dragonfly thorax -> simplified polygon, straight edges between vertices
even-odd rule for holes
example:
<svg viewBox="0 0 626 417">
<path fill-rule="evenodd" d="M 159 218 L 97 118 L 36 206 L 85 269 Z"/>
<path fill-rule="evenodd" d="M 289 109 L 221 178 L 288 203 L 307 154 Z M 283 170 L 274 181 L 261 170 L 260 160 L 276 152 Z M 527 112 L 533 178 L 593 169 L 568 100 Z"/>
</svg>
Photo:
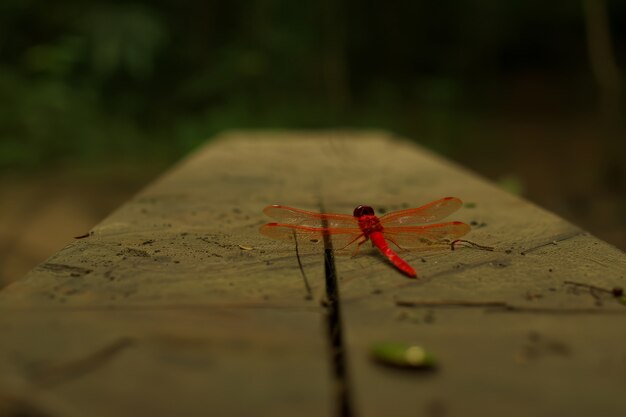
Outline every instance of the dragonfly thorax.
<svg viewBox="0 0 626 417">
<path fill-rule="evenodd" d="M 355 208 L 353 215 L 358 219 L 359 227 L 366 237 L 369 237 L 370 234 L 376 231 L 382 231 L 382 226 L 378 218 L 374 213 L 373 207 L 367 206 L 362 205 Z"/>
</svg>

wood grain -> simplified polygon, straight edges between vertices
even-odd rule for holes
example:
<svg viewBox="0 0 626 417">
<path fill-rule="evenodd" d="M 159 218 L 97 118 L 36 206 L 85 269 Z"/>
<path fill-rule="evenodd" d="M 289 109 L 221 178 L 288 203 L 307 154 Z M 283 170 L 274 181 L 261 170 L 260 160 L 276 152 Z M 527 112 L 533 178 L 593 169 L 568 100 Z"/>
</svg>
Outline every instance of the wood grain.
<svg viewBox="0 0 626 417">
<path fill-rule="evenodd" d="M 564 281 L 582 282 L 605 288 L 626 285 L 626 255 L 548 212 L 427 151 L 382 132 L 231 132 L 188 157 L 93 229 L 88 237 L 77 240 L 0 293 L 0 417 L 16 411 L 55 416 L 214 415 L 348 415 L 363 416 L 546 415 L 621 415 L 626 367 L 626 308 L 609 294 L 596 294 Z M 378 213 L 416 206 L 449 195 L 471 204 L 449 217 L 475 225 L 467 239 L 496 248 L 492 253 L 468 247 L 450 251 L 400 253 L 418 272 L 419 280 L 405 278 L 374 250 L 363 248 L 357 257 L 335 256 L 346 379 L 336 380 L 329 333 L 323 255 L 319 249 L 300 248 L 300 266 L 293 246 L 263 237 L 257 228 L 267 221 L 261 211 L 268 204 L 282 204 L 305 209 L 349 213 L 359 204 L 372 205 Z M 417 373 L 383 367 L 369 358 L 372 344 L 389 341 L 419 344 L 435 354 L 440 364 L 435 372 Z M 340 408 L 339 392 L 347 395 L 350 408 Z M 308 277 L 309 293 L 302 272 Z"/>
<path fill-rule="evenodd" d="M 595 297 L 588 291 L 564 283 L 569 279 L 607 288 L 626 285 L 626 257 L 624 253 L 550 213 L 500 189 L 461 168 L 413 146 L 393 142 L 375 141 L 351 147 L 342 159 L 354 162 L 333 175 L 333 186 L 325 195 L 330 211 L 347 212 L 357 204 L 370 204 L 388 211 L 418 205 L 446 196 L 456 196 L 470 204 L 448 218 L 478 225 L 466 238 L 481 244 L 496 247 L 493 252 L 464 247 L 454 251 L 401 253 L 417 270 L 420 280 L 406 279 L 373 250 L 356 259 L 337 258 L 337 270 L 340 281 L 344 331 L 349 360 L 355 409 L 359 416 L 470 415 L 491 416 L 620 415 L 623 407 L 621 394 L 626 388 L 626 331 L 626 308 L 608 293 Z M 440 368 L 435 372 L 419 374 L 377 366 L 369 357 L 372 345 L 383 342 L 403 342 L 421 345 L 439 358 Z"/>
</svg>

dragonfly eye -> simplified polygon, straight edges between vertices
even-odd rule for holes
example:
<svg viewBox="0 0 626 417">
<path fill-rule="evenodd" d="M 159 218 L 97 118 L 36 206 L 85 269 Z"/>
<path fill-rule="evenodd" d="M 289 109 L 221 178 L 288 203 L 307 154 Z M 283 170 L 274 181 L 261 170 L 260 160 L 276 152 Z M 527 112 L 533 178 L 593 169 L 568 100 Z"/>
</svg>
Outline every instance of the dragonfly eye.
<svg viewBox="0 0 626 417">
<path fill-rule="evenodd" d="M 353 213 L 354 217 L 358 217 L 357 218 L 361 217 L 365 215 L 374 215 L 374 211 L 372 207 L 368 206 L 364 206 L 362 205 L 355 208 L 355 209 Z"/>
</svg>

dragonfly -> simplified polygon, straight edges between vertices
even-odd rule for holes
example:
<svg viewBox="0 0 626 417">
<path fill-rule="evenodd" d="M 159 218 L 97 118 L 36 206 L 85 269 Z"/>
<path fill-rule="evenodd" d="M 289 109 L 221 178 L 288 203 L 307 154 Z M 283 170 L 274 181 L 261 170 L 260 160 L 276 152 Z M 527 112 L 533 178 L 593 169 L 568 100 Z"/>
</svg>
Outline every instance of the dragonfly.
<svg viewBox="0 0 626 417">
<path fill-rule="evenodd" d="M 347 249 L 357 244 L 353 257 L 357 254 L 361 245 L 369 240 L 399 271 L 412 278 L 417 278 L 417 272 L 390 247 L 390 243 L 401 250 L 412 249 L 427 249 L 451 245 L 454 250 L 454 243 L 459 241 L 470 242 L 459 239 L 470 231 L 471 227 L 465 223 L 458 221 L 434 223 L 443 219 L 462 207 L 462 201 L 455 197 L 446 197 L 418 207 L 391 212 L 378 217 L 371 206 L 361 205 L 355 208 L 352 214 L 318 213 L 280 205 L 270 205 L 264 209 L 264 213 L 277 221 L 261 225 L 260 232 L 270 238 L 323 245 L 326 237 L 331 239 L 333 248 L 340 250 Z"/>
</svg>

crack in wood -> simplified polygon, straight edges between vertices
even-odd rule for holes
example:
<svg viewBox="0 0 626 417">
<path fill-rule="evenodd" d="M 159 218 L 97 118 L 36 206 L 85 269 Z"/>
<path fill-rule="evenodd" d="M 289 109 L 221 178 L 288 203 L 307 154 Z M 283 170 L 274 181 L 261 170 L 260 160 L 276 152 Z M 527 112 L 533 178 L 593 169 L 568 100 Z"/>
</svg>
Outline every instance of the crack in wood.
<svg viewBox="0 0 626 417">
<path fill-rule="evenodd" d="M 576 308 L 542 307 L 530 307 L 515 305 L 502 301 L 460 300 L 451 300 L 445 299 L 443 300 L 396 300 L 395 305 L 401 307 L 413 307 L 417 308 L 421 307 L 430 308 L 452 308 L 456 307 L 463 308 L 485 308 L 485 312 L 494 313 L 503 312 L 541 314 L 571 315 L 584 314 L 626 314 L 626 309 Z"/>
<path fill-rule="evenodd" d="M 92 269 L 74 266 L 63 264 L 52 263 L 46 262 L 38 266 L 39 269 L 44 269 L 53 272 L 64 273 L 68 273 L 73 276 L 80 276 L 88 274 L 92 272 Z"/>
<path fill-rule="evenodd" d="M 103 366 L 124 350 L 129 347 L 134 343 L 133 339 L 128 337 L 123 337 L 108 345 L 82 358 L 75 360 L 49 366 L 38 371 L 32 376 L 34 384 L 43 388 L 48 388 L 78 378 L 95 370 Z"/>
<path fill-rule="evenodd" d="M 329 235 L 324 235 L 324 264 L 326 291 L 327 302 L 324 305 L 327 311 L 327 325 L 329 344 L 331 354 L 333 374 L 336 382 L 335 386 L 336 404 L 336 415 L 340 417 L 349 417 L 353 415 L 353 411 L 351 402 L 350 387 L 347 370 L 347 363 L 346 350 L 343 343 L 343 335 L 341 317 L 341 309 L 337 276 L 334 258 L 332 242 Z M 323 227 L 327 227 L 326 221 L 323 221 Z M 321 212 L 325 211 L 321 203 Z"/>
<path fill-rule="evenodd" d="M 406 307 L 507 307 L 508 303 L 501 301 L 486 301 L 464 300 L 396 300 L 395 302 L 397 306 Z"/>
<path fill-rule="evenodd" d="M 557 243 L 565 241 L 585 234 L 585 232 L 577 230 L 578 231 L 563 234 L 559 235 L 553 239 L 548 242 L 540 244 L 520 252 L 521 255 L 525 255 L 545 247 L 552 245 L 557 245 Z"/>
<path fill-rule="evenodd" d="M 124 305 L 111 304 L 93 305 L 86 306 L 84 305 L 56 307 L 32 308 L 28 305 L 21 307 L 14 306 L 8 307 L 0 307 L 0 312 L 27 312 L 50 313 L 66 313 L 101 312 L 141 311 L 139 312 L 156 311 L 203 311 L 212 312 L 216 310 L 241 309 L 280 309 L 293 310 L 307 312 L 318 312 L 318 308 L 314 306 L 303 306 L 299 303 L 293 302 L 280 302 L 274 301 L 271 305 L 264 301 L 243 301 L 241 302 L 224 302 L 209 304 L 158 304 L 152 305 L 146 304 Z"/>
<path fill-rule="evenodd" d="M 53 415 L 37 405 L 29 395 L 17 395 L 0 391 L 0 417 L 49 417 Z"/>
<path fill-rule="evenodd" d="M 304 299 L 311 300 L 312 298 L 312 291 L 310 286 L 305 272 L 301 260 L 299 250 L 298 240 L 294 229 L 293 234 L 295 244 L 295 248 L 296 256 L 298 264 L 305 287 L 307 293 Z"/>
<path fill-rule="evenodd" d="M 613 309 L 591 308 L 574 308 L 528 307 L 511 305 L 507 305 L 503 307 L 490 308 L 485 311 L 488 313 L 515 313 L 530 314 L 575 315 L 626 315 L 626 309 Z"/>
<path fill-rule="evenodd" d="M 511 262 L 510 258 L 494 258 L 474 263 L 466 264 L 461 263 L 457 264 L 454 268 L 435 273 L 429 276 L 424 277 L 430 279 L 462 272 L 477 268 L 482 266 L 489 265 L 498 268 L 502 268 L 510 266 Z"/>
</svg>

